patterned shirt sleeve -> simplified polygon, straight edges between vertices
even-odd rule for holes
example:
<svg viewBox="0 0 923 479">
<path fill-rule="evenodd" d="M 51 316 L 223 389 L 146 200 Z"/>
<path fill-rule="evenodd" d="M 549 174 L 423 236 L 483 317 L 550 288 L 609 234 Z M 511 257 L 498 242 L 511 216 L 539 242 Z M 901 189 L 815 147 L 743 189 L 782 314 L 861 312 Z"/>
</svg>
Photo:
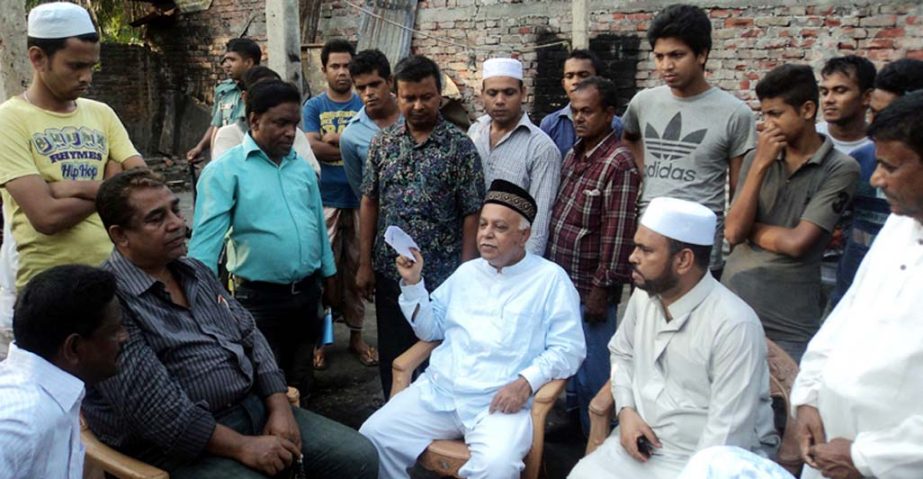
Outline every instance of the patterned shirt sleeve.
<svg viewBox="0 0 923 479">
<path fill-rule="evenodd" d="M 459 158 L 457 176 L 456 203 L 459 209 L 459 216 L 464 217 L 475 214 L 480 210 L 485 193 L 485 181 L 479 153 L 473 143 L 466 136 L 458 145 Z"/>
<path fill-rule="evenodd" d="M 196 404 L 191 401 L 182 388 L 173 380 L 165 367 L 144 340 L 142 331 L 129 307 L 122 303 L 123 323 L 130 337 L 123 346 L 118 360 L 119 371 L 116 376 L 98 384 L 96 388 L 128 424 L 132 433 L 144 438 L 159 447 L 167 454 L 189 459 L 197 457 L 205 448 L 216 426 L 216 420 L 203 404 Z"/>
<path fill-rule="evenodd" d="M 378 134 L 371 140 L 366 161 L 363 171 L 361 187 L 361 194 L 373 199 L 377 199 L 379 194 L 379 183 L 378 174 L 381 163 L 381 155 L 385 152 L 382 143 L 384 134 Z"/>
<path fill-rule="evenodd" d="M 627 148 L 620 148 L 613 161 L 614 170 L 603 192 L 604 208 L 602 222 L 599 266 L 594 274 L 593 285 L 597 287 L 607 287 L 628 282 L 630 278 L 630 268 L 628 259 L 633 247 L 633 236 L 636 228 L 637 200 L 640 183 L 640 177 L 634 165 L 633 158 Z"/>
</svg>

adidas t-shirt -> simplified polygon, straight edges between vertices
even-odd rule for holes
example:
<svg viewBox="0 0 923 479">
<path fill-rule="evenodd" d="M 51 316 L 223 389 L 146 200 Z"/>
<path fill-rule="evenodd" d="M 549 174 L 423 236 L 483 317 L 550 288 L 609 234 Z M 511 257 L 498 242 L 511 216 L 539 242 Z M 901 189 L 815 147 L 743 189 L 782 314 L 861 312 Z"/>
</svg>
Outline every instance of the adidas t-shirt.
<svg viewBox="0 0 923 479">
<path fill-rule="evenodd" d="M 640 204 L 642 211 L 653 198 L 667 196 L 698 202 L 719 213 L 725 210 L 725 186 L 729 159 L 744 154 L 755 146 L 754 114 L 747 105 L 727 92 L 715 87 L 693 97 L 675 97 L 666 85 L 640 91 L 632 99 L 622 119 L 625 132 L 634 135 L 641 135 L 644 146 L 644 184 Z"/>
</svg>

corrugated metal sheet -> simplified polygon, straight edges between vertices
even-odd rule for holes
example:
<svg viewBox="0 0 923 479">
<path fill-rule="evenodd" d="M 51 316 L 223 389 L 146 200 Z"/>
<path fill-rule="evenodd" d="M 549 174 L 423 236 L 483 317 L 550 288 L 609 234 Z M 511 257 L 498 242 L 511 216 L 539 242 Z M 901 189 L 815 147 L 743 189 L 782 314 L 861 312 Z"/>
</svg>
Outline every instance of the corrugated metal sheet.
<svg viewBox="0 0 923 479">
<path fill-rule="evenodd" d="M 376 48 L 382 51 L 387 57 L 392 66 L 410 53 L 410 49 L 417 5 L 417 0 L 366 0 L 364 4 L 365 9 L 374 13 L 361 12 L 358 33 L 358 41 L 357 50 Z"/>
</svg>

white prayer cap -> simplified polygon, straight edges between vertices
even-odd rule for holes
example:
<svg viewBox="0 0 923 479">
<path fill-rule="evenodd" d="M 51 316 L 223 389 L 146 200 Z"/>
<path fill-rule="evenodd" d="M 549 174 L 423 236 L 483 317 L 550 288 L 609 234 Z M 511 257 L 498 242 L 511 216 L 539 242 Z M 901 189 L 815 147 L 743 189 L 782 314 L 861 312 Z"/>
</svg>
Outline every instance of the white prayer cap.
<svg viewBox="0 0 923 479">
<path fill-rule="evenodd" d="M 716 227 L 716 215 L 710 209 L 696 202 L 667 197 L 659 197 L 651 201 L 640 221 L 641 225 L 657 233 L 672 239 L 686 243 L 706 246 L 713 245 Z"/>
<path fill-rule="evenodd" d="M 483 67 L 483 80 L 493 77 L 501 76 L 514 78 L 519 80 L 523 80 L 523 67 L 519 60 L 511 58 L 493 58 L 485 61 Z"/>
<path fill-rule="evenodd" d="M 43 4 L 35 7 L 29 12 L 27 33 L 29 37 L 41 39 L 56 39 L 73 37 L 97 32 L 87 10 L 75 4 L 67 2 L 56 2 Z"/>
</svg>

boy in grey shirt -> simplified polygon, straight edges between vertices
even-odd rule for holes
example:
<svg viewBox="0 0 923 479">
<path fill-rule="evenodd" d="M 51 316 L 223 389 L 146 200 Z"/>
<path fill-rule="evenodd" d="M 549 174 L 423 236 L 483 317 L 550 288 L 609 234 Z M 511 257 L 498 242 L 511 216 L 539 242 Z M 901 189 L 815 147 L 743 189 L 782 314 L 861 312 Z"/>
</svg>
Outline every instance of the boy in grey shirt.
<svg viewBox="0 0 923 479">
<path fill-rule="evenodd" d="M 645 183 L 639 204 L 643 211 L 652 198 L 667 196 L 699 202 L 715 212 L 718 217 L 716 245 L 720 245 L 723 234 L 723 215 L 725 208 L 725 185 L 730 171 L 730 186 L 733 193 L 743 155 L 754 146 L 754 117 L 748 106 L 730 94 L 710 85 L 705 78 L 705 65 L 711 46 L 711 22 L 700 8 L 688 5 L 672 5 L 658 14 L 652 22 L 648 34 L 657 71 L 666 85 L 640 91 L 631 101 L 623 117 L 624 139 L 632 149 Z M 710 269 L 719 276 L 722 265 L 721 246 L 713 248 Z"/>
</svg>

